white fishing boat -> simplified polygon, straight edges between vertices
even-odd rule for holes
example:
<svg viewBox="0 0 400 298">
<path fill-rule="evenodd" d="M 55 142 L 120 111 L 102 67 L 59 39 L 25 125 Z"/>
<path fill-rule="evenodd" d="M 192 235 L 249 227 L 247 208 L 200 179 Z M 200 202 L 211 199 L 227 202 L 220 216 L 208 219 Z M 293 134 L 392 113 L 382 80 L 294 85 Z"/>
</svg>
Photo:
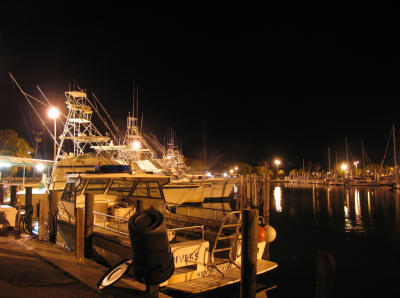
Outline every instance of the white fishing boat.
<svg viewBox="0 0 400 298">
<path fill-rule="evenodd" d="M 224 183 L 211 179 L 192 182 L 188 182 L 181 176 L 185 171 L 183 156 L 173 140 L 169 141 L 166 148 L 159 143 L 155 137 L 144 134 L 139 126 L 138 109 L 138 101 L 134 99 L 132 113 L 128 115 L 126 133 L 124 134 L 117 128 L 97 98 L 93 95 L 97 101 L 96 105 L 91 102 L 84 91 L 65 91 L 66 103 L 68 112 L 64 120 L 59 119 L 63 126 L 61 135 L 57 137 L 46 127 L 55 140 L 57 150 L 52 173 L 49 178 L 48 189 L 63 189 L 66 181 L 66 173 L 71 172 L 80 172 L 93 171 L 99 164 L 106 165 L 126 165 L 135 171 L 157 174 L 163 174 L 171 177 L 171 185 L 165 186 L 165 196 L 167 202 L 176 204 L 193 203 L 200 203 L 206 199 L 227 199 L 233 195 L 233 183 L 227 179 Z M 99 116 L 109 130 L 107 137 L 102 135 L 92 122 L 94 111 Z M 16 85 L 32 107 L 38 100 L 24 92 L 15 79 L 11 76 Z M 107 116 L 103 118 L 96 106 L 100 106 Z M 35 111 L 41 122 L 45 123 L 39 113 Z M 24 193 L 18 194 L 23 202 Z M 107 117 L 112 124 L 105 122 Z"/>
<path fill-rule="evenodd" d="M 59 230 L 69 247 L 76 250 L 76 208 L 86 208 L 85 201 L 86 194 L 93 194 L 94 206 L 94 223 L 92 245 L 93 258 L 102 263 L 112 267 L 116 264 L 130 264 L 126 260 L 132 259 L 132 251 L 128 223 L 129 219 L 137 210 L 140 204 L 155 207 L 163 214 L 168 230 L 168 235 L 175 269 L 172 274 L 160 287 L 189 294 L 200 293 L 241 281 L 241 211 L 224 211 L 214 220 L 210 216 L 204 217 L 199 211 L 198 216 L 191 215 L 187 216 L 177 208 L 172 210 L 165 201 L 162 185 L 169 183 L 169 177 L 160 175 L 120 173 L 81 173 L 79 174 L 69 174 L 59 204 L 57 221 Z M 262 258 L 266 243 L 265 239 L 258 242 L 257 265 L 257 274 L 262 274 L 277 267 L 277 263 Z M 111 270 L 105 278 L 105 283 L 99 283 L 100 289 L 117 281 L 110 278 L 116 273 Z"/>
</svg>

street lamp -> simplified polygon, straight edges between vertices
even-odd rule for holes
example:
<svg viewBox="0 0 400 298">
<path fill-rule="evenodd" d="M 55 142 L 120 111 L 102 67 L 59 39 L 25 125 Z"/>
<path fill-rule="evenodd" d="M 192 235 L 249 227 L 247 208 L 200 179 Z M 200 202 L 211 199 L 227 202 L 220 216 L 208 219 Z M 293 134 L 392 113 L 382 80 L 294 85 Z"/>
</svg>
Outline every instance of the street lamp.
<svg viewBox="0 0 400 298">
<path fill-rule="evenodd" d="M 59 110 L 55 107 L 50 107 L 50 109 L 48 111 L 48 115 L 50 119 L 54 119 L 54 161 L 56 161 L 57 150 L 56 133 L 56 119 L 58 118 L 59 114 Z"/>
<path fill-rule="evenodd" d="M 279 169 L 278 169 L 281 162 L 279 161 L 281 160 L 275 160 L 274 163 L 276 164 L 277 170 L 277 178 L 280 179 L 278 177 Z"/>
</svg>

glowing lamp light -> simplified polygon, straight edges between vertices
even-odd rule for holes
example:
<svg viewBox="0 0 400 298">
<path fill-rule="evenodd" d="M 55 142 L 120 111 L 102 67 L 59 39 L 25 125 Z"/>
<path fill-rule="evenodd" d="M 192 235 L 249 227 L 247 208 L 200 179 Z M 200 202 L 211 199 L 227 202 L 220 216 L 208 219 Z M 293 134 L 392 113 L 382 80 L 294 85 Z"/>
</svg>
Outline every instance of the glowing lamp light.
<svg viewBox="0 0 400 298">
<path fill-rule="evenodd" d="M 42 172 L 44 170 L 45 166 L 43 164 L 39 164 L 35 166 L 35 167 L 38 172 Z"/>
<path fill-rule="evenodd" d="M 280 160 L 275 160 L 274 162 L 277 166 L 280 165 L 281 161 L 280 163 Z"/>
<path fill-rule="evenodd" d="M 233 174 L 234 170 L 232 169 L 231 168 L 230 173 Z"/>
<path fill-rule="evenodd" d="M 227 173 L 223 173 L 223 176 L 226 177 L 229 175 Z"/>
<path fill-rule="evenodd" d="M 347 164 L 342 164 L 341 167 L 342 170 L 345 171 L 346 171 L 348 167 Z"/>
<path fill-rule="evenodd" d="M 8 168 L 12 165 L 9 163 L 0 162 L 0 168 Z"/>
<path fill-rule="evenodd" d="M 136 149 L 134 150 L 139 149 L 141 148 L 141 143 L 138 141 L 134 141 L 132 144 L 133 149 Z"/>
<path fill-rule="evenodd" d="M 49 111 L 48 109 L 48 114 L 49 118 L 54 119 L 58 118 L 59 114 L 60 114 L 58 109 L 55 107 L 50 107 Z"/>
<path fill-rule="evenodd" d="M 236 172 L 238 169 L 238 167 L 236 165 L 234 169 L 235 169 Z"/>
</svg>

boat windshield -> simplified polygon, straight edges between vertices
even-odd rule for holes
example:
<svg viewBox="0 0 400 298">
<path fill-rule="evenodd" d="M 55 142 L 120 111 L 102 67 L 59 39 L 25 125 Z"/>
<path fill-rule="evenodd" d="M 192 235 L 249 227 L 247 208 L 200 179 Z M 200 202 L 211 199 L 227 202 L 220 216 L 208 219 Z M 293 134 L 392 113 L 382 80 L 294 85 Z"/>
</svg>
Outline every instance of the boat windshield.
<svg viewBox="0 0 400 298">
<path fill-rule="evenodd" d="M 147 191 L 147 187 L 146 182 L 138 182 L 135 189 L 134 190 L 132 194 L 132 197 L 140 197 L 138 198 L 148 197 Z"/>
<path fill-rule="evenodd" d="M 113 179 L 112 183 L 108 192 L 109 193 L 107 194 L 116 195 L 128 196 L 133 184 L 133 181 L 129 179 Z"/>
<path fill-rule="evenodd" d="M 73 202 L 75 198 L 75 191 L 74 193 L 75 187 L 75 182 L 70 182 L 65 185 L 64 190 L 62 194 L 61 199 L 62 201 Z"/>
<path fill-rule="evenodd" d="M 79 196 L 81 192 L 82 191 L 84 186 L 85 186 L 87 179 L 79 179 L 78 185 L 76 187 L 76 192 Z"/>
<path fill-rule="evenodd" d="M 158 183 L 152 182 L 150 182 L 148 183 L 149 187 L 149 196 L 152 198 L 161 198 L 161 194 L 160 189 Z"/>
<path fill-rule="evenodd" d="M 91 179 L 90 179 L 88 184 L 85 190 L 85 193 L 99 194 L 103 194 L 105 191 L 106 187 L 108 184 L 110 180 L 111 179 L 103 178 L 93 178 Z"/>
<path fill-rule="evenodd" d="M 159 185 L 157 182 L 138 182 L 133 192 L 132 193 L 131 197 L 136 198 L 155 198 L 159 199 L 162 197 Z"/>
</svg>

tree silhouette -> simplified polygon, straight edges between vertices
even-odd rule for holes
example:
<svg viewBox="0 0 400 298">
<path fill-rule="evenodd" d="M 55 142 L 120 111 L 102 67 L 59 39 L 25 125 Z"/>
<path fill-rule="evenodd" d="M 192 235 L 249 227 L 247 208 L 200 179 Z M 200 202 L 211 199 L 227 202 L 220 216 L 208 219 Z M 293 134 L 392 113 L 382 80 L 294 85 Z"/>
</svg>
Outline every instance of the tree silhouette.
<svg viewBox="0 0 400 298">
<path fill-rule="evenodd" d="M 16 131 L 12 129 L 7 128 L 0 130 L 0 155 L 7 155 L 21 157 L 31 157 L 28 152 L 33 152 L 33 149 L 27 142 L 24 138 L 20 137 Z"/>
</svg>

